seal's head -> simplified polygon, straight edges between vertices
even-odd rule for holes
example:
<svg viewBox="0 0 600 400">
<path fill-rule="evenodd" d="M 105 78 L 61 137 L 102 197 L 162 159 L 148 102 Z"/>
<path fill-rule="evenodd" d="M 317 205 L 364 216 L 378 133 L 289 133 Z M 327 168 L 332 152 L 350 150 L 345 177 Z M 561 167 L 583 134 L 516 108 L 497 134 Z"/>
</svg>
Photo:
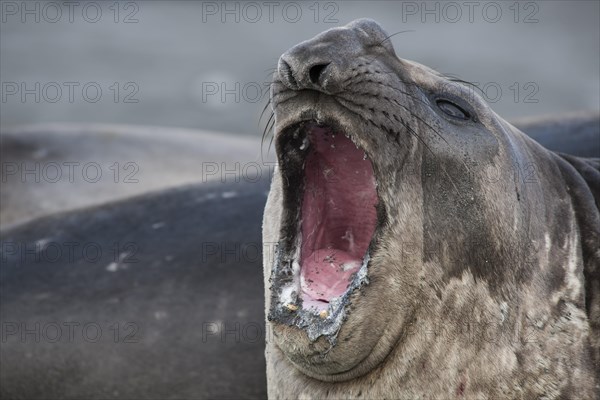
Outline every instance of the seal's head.
<svg viewBox="0 0 600 400">
<path fill-rule="evenodd" d="M 536 286 L 527 300 L 531 305 L 564 285 L 565 269 L 540 266 L 539 255 L 549 256 L 544 239 L 559 241 L 565 252 L 580 258 L 561 229 L 569 231 L 572 221 L 570 213 L 554 214 L 543 202 L 547 196 L 567 196 L 536 174 L 537 184 L 526 188 L 523 179 L 529 161 L 534 164 L 548 153 L 498 117 L 470 87 L 416 63 L 397 58 L 387 34 L 373 20 L 360 19 L 344 27 L 331 29 L 294 47 L 281 56 L 271 92 L 275 121 L 275 139 L 278 164 L 267 204 L 263 229 L 264 243 L 277 243 L 276 251 L 265 256 L 267 311 L 276 346 L 301 373 L 322 381 L 343 381 L 364 375 L 383 363 L 395 351 L 410 359 L 418 356 L 428 341 L 416 341 L 414 327 L 427 325 L 427 321 L 453 321 L 489 315 L 514 323 L 520 316 L 515 310 L 525 300 L 523 285 Z M 583 302 L 582 291 L 574 283 L 567 295 L 571 302 Z M 548 231 L 538 220 L 552 218 L 561 226 L 558 231 Z M 468 299 L 479 303 L 474 309 Z"/>
</svg>

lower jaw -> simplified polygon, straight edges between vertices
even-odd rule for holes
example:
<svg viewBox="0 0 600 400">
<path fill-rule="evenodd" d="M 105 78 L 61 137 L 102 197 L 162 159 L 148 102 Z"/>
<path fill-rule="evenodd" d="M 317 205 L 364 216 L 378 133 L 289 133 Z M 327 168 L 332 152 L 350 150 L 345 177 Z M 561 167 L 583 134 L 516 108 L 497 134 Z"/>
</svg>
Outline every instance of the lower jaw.
<svg viewBox="0 0 600 400">
<path fill-rule="evenodd" d="M 333 337 L 323 334 L 316 338 L 310 339 L 312 327 L 290 326 L 277 322 L 272 325 L 274 340 L 270 343 L 275 347 L 266 354 L 272 354 L 278 361 L 279 368 L 289 367 L 297 370 L 308 377 L 324 382 L 342 382 L 358 378 L 367 374 L 384 361 L 391 349 L 381 340 L 386 329 L 382 327 L 382 331 L 369 329 L 373 322 L 369 313 L 365 313 L 366 309 L 370 307 L 370 302 L 366 303 L 367 298 L 362 295 L 352 296 L 352 314 L 346 316 L 351 318 L 344 319 L 344 324 Z M 364 310 L 359 313 L 354 314 L 357 309 Z"/>
<path fill-rule="evenodd" d="M 269 321 L 284 325 L 297 327 L 306 332 L 310 342 L 314 342 L 321 337 L 326 337 L 332 346 L 336 343 L 338 333 L 347 316 L 347 306 L 353 293 L 361 289 L 369 283 L 367 272 L 367 268 L 370 258 L 369 253 L 367 253 L 357 271 L 353 273 L 350 281 L 344 291 L 338 296 L 331 298 L 326 302 L 317 300 L 302 292 L 301 273 L 299 265 L 295 259 L 292 263 L 291 270 L 296 272 L 287 283 L 279 286 L 278 290 L 271 288 L 271 305 L 268 317 Z M 280 279 L 274 268 L 271 281 L 277 284 Z M 276 255 L 276 260 L 282 261 L 282 253 Z M 286 265 L 285 261 L 276 265 Z"/>
</svg>

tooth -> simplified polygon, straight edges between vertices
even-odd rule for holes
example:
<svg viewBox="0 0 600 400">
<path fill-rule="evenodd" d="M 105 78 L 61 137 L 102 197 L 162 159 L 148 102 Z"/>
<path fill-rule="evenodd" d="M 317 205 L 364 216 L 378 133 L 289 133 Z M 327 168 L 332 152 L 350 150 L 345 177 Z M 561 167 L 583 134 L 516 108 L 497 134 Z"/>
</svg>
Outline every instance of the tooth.
<svg viewBox="0 0 600 400">
<path fill-rule="evenodd" d="M 289 311 L 293 312 L 297 310 L 298 308 L 298 306 L 294 304 L 288 303 L 290 304 L 286 304 L 285 306 Z"/>
<path fill-rule="evenodd" d="M 322 319 L 326 319 L 328 316 L 328 311 L 326 310 L 322 310 L 319 314 L 320 318 Z"/>
<path fill-rule="evenodd" d="M 308 139 L 305 137 L 303 140 L 303 141 L 299 149 L 301 150 L 301 151 L 306 149 L 307 148 L 309 143 L 308 144 Z"/>
</svg>

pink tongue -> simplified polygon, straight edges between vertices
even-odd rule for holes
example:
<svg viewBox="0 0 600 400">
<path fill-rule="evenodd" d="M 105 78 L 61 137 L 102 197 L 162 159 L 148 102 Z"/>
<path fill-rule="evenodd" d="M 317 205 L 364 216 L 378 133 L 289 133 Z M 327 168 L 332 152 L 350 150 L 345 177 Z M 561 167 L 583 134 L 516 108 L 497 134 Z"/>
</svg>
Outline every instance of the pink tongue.
<svg viewBox="0 0 600 400">
<path fill-rule="evenodd" d="M 376 208 L 377 201 L 376 183 L 371 162 L 365 158 L 365 153 L 343 134 L 334 134 L 330 128 L 313 126 L 307 134 L 310 144 L 304 167 L 305 178 L 301 214 L 301 232 L 302 242 L 300 256 L 301 296 L 304 308 L 325 309 L 333 299 L 342 295 L 348 290 L 352 276 L 360 267 L 374 233 L 377 221 Z"/>
<path fill-rule="evenodd" d="M 302 292 L 308 295 L 315 300 L 319 300 L 328 301 L 343 294 L 347 288 L 352 274 L 359 270 L 361 264 L 361 260 L 351 256 L 350 254 L 338 249 L 319 249 L 314 252 L 308 257 L 304 261 L 301 271 L 301 286 Z"/>
</svg>

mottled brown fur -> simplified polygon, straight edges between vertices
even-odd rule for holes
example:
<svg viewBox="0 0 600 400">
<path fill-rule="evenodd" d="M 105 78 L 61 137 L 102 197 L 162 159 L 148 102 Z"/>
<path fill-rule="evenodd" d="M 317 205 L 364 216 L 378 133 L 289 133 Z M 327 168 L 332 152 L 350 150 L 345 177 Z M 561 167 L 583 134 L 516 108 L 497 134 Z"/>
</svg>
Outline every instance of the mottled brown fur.
<svg viewBox="0 0 600 400">
<path fill-rule="evenodd" d="M 597 185 L 598 167 L 583 171 L 582 165 L 548 151 L 496 115 L 474 91 L 419 64 L 397 58 L 383 30 L 372 20 L 358 20 L 344 27 L 330 30 L 289 50 L 283 57 L 296 73 L 293 89 L 276 78 L 272 91 L 277 141 L 285 127 L 304 119 L 333 120 L 370 156 L 378 183 L 378 196 L 385 206 L 386 216 L 368 266 L 369 285 L 353 293 L 347 316 L 333 347 L 322 337 L 312 344 L 303 329 L 267 320 L 273 335 L 266 348 L 269 397 L 313 399 L 514 398 L 592 398 L 598 395 L 598 331 L 600 310 L 598 281 L 600 228 Z M 274 176 L 263 222 L 263 241 L 270 243 L 281 241 L 282 192 L 290 190 L 279 169 Z M 469 121 L 455 121 L 443 115 L 434 103 L 441 97 L 457 101 L 473 115 Z M 303 78 L 303 67 L 329 61 L 325 76 L 317 83 Z M 273 254 L 264 254 L 266 310 L 271 310 L 269 279 L 275 262 Z"/>
</svg>

